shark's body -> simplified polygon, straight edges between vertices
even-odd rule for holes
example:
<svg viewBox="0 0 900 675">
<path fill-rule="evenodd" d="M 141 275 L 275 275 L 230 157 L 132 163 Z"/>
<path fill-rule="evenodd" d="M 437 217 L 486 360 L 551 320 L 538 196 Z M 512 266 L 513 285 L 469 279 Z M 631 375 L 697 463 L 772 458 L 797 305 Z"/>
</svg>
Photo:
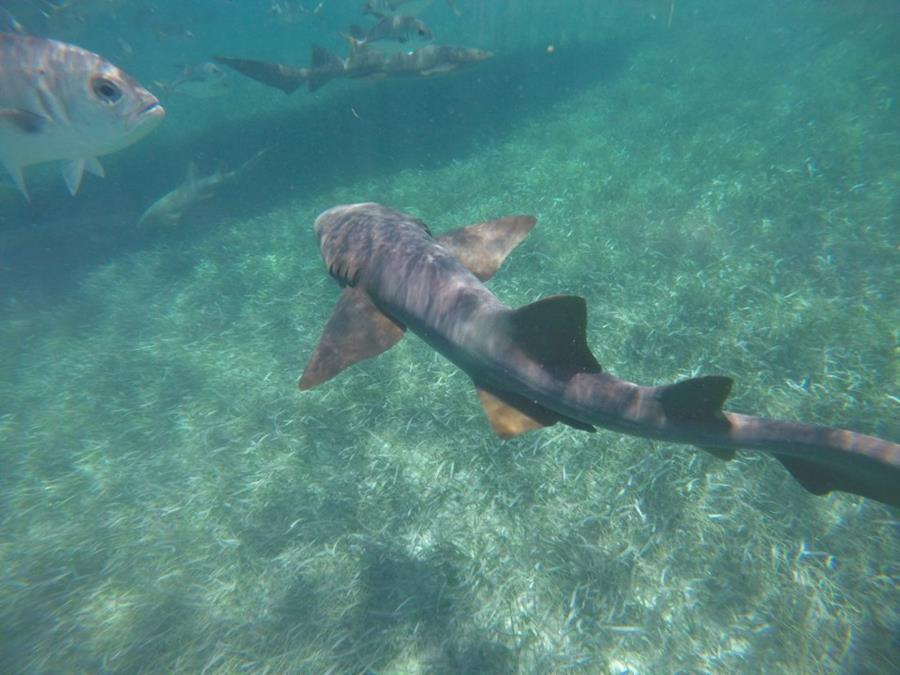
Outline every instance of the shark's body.
<svg viewBox="0 0 900 675">
<path fill-rule="evenodd" d="M 586 343 L 586 310 L 583 298 L 555 295 L 515 310 L 508 307 L 481 283 L 493 275 L 507 255 L 531 230 L 535 219 L 525 216 L 506 218 L 449 232 L 435 239 L 420 220 L 373 203 L 333 207 L 319 216 L 315 226 L 325 264 L 345 290 L 300 381 L 301 390 L 324 382 L 355 362 L 377 355 L 396 343 L 408 328 L 472 377 L 494 431 L 503 438 L 560 421 L 585 431 L 600 427 L 642 437 L 695 445 L 727 460 L 739 449 L 764 451 L 777 457 L 803 486 L 817 495 L 838 489 L 894 505 L 900 505 L 900 445 L 883 439 L 834 428 L 742 415 L 721 410 L 733 384 L 730 378 L 711 376 L 660 386 L 640 386 L 604 373 Z"/>
<path fill-rule="evenodd" d="M 197 176 L 196 166 L 192 161 L 189 166 L 186 179 L 181 185 L 159 198 L 144 211 L 137 224 L 138 227 L 161 226 L 175 226 L 180 222 L 186 212 L 199 203 L 213 197 L 217 190 L 224 185 L 236 182 L 246 170 L 256 163 L 263 153 L 262 150 L 236 169 L 227 171 L 220 167 L 207 176 Z"/>
<path fill-rule="evenodd" d="M 439 45 L 429 45 L 409 52 L 385 53 L 349 37 L 351 47 L 349 56 L 342 59 L 318 46 L 313 47 L 311 68 L 302 68 L 253 60 L 216 56 L 214 59 L 260 82 L 289 94 L 305 83 L 310 91 L 314 91 L 333 79 L 346 78 L 426 77 L 451 71 L 486 60 L 492 56 L 491 52 L 474 48 Z"/>
</svg>

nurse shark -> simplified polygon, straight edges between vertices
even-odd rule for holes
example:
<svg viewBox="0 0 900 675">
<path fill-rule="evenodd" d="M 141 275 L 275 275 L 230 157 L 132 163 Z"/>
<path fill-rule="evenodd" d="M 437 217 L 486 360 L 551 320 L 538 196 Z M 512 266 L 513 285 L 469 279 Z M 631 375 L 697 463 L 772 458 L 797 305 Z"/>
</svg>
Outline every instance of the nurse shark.
<svg viewBox="0 0 900 675">
<path fill-rule="evenodd" d="M 764 452 L 777 458 L 803 487 L 817 496 L 837 489 L 896 506 L 900 505 L 900 444 L 842 429 L 746 415 L 722 410 L 734 382 L 728 377 L 711 375 L 658 386 L 643 386 L 617 378 L 602 369 L 586 341 L 586 304 L 583 298 L 566 295 L 550 296 L 514 310 L 503 303 L 482 283 L 495 274 L 508 254 L 529 234 L 536 220 L 529 216 L 514 216 L 465 227 L 435 237 L 421 220 L 375 203 L 334 206 L 317 217 L 315 229 L 327 269 L 344 289 L 298 384 L 303 391 L 327 381 L 352 364 L 384 352 L 400 340 L 408 328 L 471 377 L 493 430 L 503 439 L 559 422 L 590 432 L 600 427 L 635 436 L 696 446 L 727 460 L 739 449 Z"/>
</svg>

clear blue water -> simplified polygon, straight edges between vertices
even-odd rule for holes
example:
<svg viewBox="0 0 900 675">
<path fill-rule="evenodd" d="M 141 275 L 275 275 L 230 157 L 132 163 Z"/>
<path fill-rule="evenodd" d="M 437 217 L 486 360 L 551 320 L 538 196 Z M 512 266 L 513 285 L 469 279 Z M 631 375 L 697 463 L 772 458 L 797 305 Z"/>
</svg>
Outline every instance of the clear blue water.
<svg viewBox="0 0 900 675">
<path fill-rule="evenodd" d="M 895 0 L 743 2 L 736 0 L 455 0 L 435 0 L 420 13 L 438 42 L 490 49 L 493 59 L 442 77 L 340 81 L 287 95 L 228 70 L 212 87 L 166 91 L 182 67 L 222 55 L 307 67 L 315 43 L 343 56 L 350 24 L 371 24 L 357 0 L 290 2 L 219 0 L 133 2 L 0 1 L 34 34 L 68 41 L 104 55 L 159 95 L 168 113 L 159 130 L 103 160 L 107 177 L 86 176 L 79 195 L 70 198 L 55 165 L 27 168 L 31 204 L 0 176 L 0 670 L 6 672 L 578 672 L 595 673 L 730 672 L 889 673 L 898 671 L 897 510 L 848 494 L 812 497 L 771 458 L 747 453 L 727 465 L 688 447 L 552 427 L 504 444 L 489 432 L 467 378 L 414 338 L 309 393 L 295 385 L 338 293 L 322 266 L 310 226 L 317 213 L 340 202 L 378 200 L 422 217 L 437 232 L 509 213 L 534 213 L 540 224 L 490 284 L 510 306 L 560 292 L 587 297 L 590 345 L 609 372 L 647 384 L 723 372 L 738 381 L 728 409 L 834 425 L 898 440 L 898 326 L 900 3 Z M 264 148 L 260 161 L 187 211 L 175 227 L 137 228 L 145 208 L 181 184 L 192 162 L 201 176 L 235 168 Z"/>
</svg>

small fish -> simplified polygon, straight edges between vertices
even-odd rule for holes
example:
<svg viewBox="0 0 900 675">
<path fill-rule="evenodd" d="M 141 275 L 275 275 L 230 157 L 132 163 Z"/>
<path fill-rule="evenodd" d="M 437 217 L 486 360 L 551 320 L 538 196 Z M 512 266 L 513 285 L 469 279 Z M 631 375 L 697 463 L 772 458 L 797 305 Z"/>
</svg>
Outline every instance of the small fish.
<svg viewBox="0 0 900 675">
<path fill-rule="evenodd" d="M 20 34 L 25 34 L 26 32 L 23 26 L 10 11 L 3 7 L 0 7 L 0 32 L 8 32 Z"/>
<path fill-rule="evenodd" d="M 117 151 L 134 143 L 150 133 L 163 119 L 165 112 L 157 99 L 134 79 L 100 56 L 74 45 L 37 37 L 12 33 L 0 33 L 0 159 L 27 200 L 28 194 L 22 170 L 26 166 L 56 160 L 63 160 L 63 175 L 70 193 L 77 194 L 85 168 L 99 177 L 105 174 L 96 156 Z"/>
<path fill-rule="evenodd" d="M 191 162 L 188 167 L 187 176 L 183 184 L 164 195 L 148 207 L 137 223 L 137 227 L 156 226 L 175 226 L 180 222 L 186 212 L 199 203 L 211 198 L 222 185 L 236 182 L 244 172 L 256 163 L 266 150 L 261 150 L 243 164 L 232 171 L 224 171 L 221 167 L 208 176 L 198 177 L 195 163 Z"/>
<path fill-rule="evenodd" d="M 352 36 L 362 43 L 370 43 L 381 40 L 390 40 L 404 43 L 414 36 L 424 40 L 431 40 L 433 36 L 432 32 L 423 21 L 413 16 L 399 16 L 384 17 L 377 24 L 367 31 L 367 30 L 358 26 L 352 26 L 350 31 Z"/>
<path fill-rule="evenodd" d="M 390 17 L 402 12 L 408 15 L 418 15 L 432 4 L 434 0 L 366 0 L 363 9 L 363 13 L 373 15 L 379 17 Z M 447 4 L 456 16 L 460 16 L 461 14 L 454 0 L 447 0 Z"/>
<path fill-rule="evenodd" d="M 218 96 L 228 91 L 230 81 L 224 70 L 216 64 L 211 62 L 205 62 L 197 64 L 181 64 L 179 74 L 169 82 L 160 82 L 156 83 L 165 94 L 181 93 L 196 98 L 209 98 Z"/>
</svg>

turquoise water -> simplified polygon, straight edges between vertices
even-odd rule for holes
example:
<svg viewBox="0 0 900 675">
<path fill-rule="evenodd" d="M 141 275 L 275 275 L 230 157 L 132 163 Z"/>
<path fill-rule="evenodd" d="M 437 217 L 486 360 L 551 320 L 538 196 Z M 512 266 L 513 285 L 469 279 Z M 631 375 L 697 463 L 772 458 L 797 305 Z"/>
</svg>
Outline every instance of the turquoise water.
<svg viewBox="0 0 900 675">
<path fill-rule="evenodd" d="M 335 204 L 372 200 L 415 214 L 437 232 L 511 213 L 532 213 L 539 222 L 489 285 L 513 307 L 556 293 L 580 294 L 588 301 L 588 342 L 608 372 L 652 385 L 702 373 L 735 377 L 731 410 L 838 426 L 897 440 L 900 127 L 896 99 L 900 77 L 900 3 L 891 1 L 691 2 L 456 0 L 459 16 L 442 0 L 421 11 L 437 42 L 492 49 L 495 58 L 459 72 L 423 80 L 334 81 L 318 91 L 284 94 L 230 71 L 206 91 L 166 91 L 180 67 L 222 55 L 308 66 L 313 43 L 345 54 L 341 31 L 365 21 L 358 0 L 327 0 L 316 15 L 268 2 L 4 2 L 32 32 L 73 42 L 108 57 L 159 94 L 168 118 L 149 138 L 103 159 L 107 178 L 87 176 L 77 197 L 69 197 L 55 165 L 29 168 L 30 205 L 4 176 L 0 184 L 0 668 L 3 672 L 670 673 L 892 673 L 899 669 L 897 576 L 900 563 L 896 510 L 849 494 L 812 497 L 772 458 L 744 452 L 727 464 L 689 447 L 554 426 L 504 443 L 491 434 L 468 378 L 414 337 L 307 393 L 295 386 L 339 292 L 322 265 L 311 226 L 317 214 Z M 170 226 L 136 227 L 146 207 L 181 183 L 192 161 L 201 175 L 236 167 L 265 148 L 259 161 Z"/>
</svg>

